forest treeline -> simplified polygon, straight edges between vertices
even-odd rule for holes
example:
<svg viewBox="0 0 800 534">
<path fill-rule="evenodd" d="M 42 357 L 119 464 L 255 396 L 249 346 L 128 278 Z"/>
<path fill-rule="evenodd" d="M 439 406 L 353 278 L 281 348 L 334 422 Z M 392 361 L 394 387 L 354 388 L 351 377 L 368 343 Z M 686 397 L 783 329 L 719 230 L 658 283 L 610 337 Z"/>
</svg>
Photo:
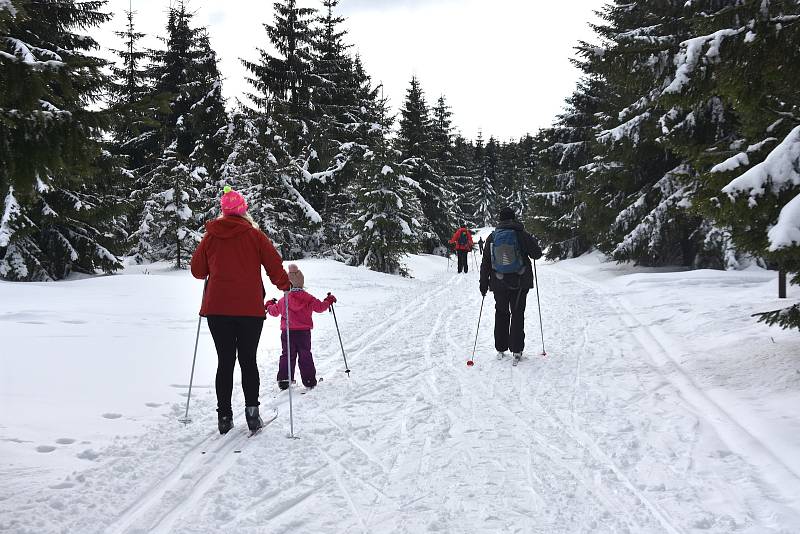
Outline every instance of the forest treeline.
<svg viewBox="0 0 800 534">
<path fill-rule="evenodd" d="M 297 6 L 295 0 L 279 0 L 258 41 L 270 44 L 243 57 L 250 89 L 241 102 L 225 102 L 215 51 L 207 29 L 195 24 L 192 10 L 180 1 L 168 10 L 160 48 L 145 49 L 132 11 L 117 34 L 115 63 L 101 59 L 91 30 L 111 19 L 103 0 L 0 0 L 0 277 L 9 280 L 57 280 L 73 272 L 114 272 L 126 257 L 142 262 L 168 260 L 183 268 L 201 236 L 204 223 L 217 215 L 217 201 L 225 184 L 244 192 L 255 221 L 272 237 L 284 257 L 323 256 L 385 272 L 404 273 L 402 258 L 408 252 L 445 253 L 447 240 L 457 224 L 490 225 L 498 209 L 511 204 L 546 247 L 549 259 L 571 258 L 595 248 L 614 259 L 643 265 L 735 268 L 755 262 L 791 273 L 800 284 L 800 98 L 796 89 L 800 64 L 800 4 L 789 0 L 685 0 L 610 1 L 599 13 L 592 42 L 578 42 L 575 63 L 582 77 L 552 126 L 514 140 L 467 138 L 453 128 L 453 114 L 444 95 L 431 99 L 413 77 L 397 117 L 348 41 L 337 0 L 321 0 L 318 10 Z M 762 315 L 762 320 L 787 326 L 800 326 L 800 304 Z"/>
</svg>

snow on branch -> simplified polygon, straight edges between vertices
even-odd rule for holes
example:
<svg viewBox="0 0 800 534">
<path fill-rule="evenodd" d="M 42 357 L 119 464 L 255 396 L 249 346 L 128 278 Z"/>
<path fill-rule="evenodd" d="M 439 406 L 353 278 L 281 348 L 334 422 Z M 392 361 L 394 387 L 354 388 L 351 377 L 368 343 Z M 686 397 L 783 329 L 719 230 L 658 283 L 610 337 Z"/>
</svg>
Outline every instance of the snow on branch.
<svg viewBox="0 0 800 534">
<path fill-rule="evenodd" d="M 784 206 L 779 215 L 777 224 L 768 231 L 768 236 L 770 244 L 769 249 L 772 252 L 785 248 L 796 246 L 800 246 L 800 193 Z"/>
<path fill-rule="evenodd" d="M 750 162 L 748 154 L 759 151 L 768 143 L 776 141 L 779 139 L 773 137 L 769 137 L 758 143 L 749 146 L 745 152 L 741 152 L 714 166 L 709 172 L 712 173 L 721 173 L 728 172 L 740 167 L 749 166 Z"/>
<path fill-rule="evenodd" d="M 669 223 L 669 214 L 672 209 L 688 207 L 688 187 L 680 185 L 678 179 L 680 175 L 686 174 L 688 170 L 685 165 L 680 165 L 667 173 L 648 191 L 643 192 L 633 203 L 620 213 L 612 225 L 612 229 L 621 230 L 632 222 L 639 222 L 623 238 L 612 254 L 617 257 L 623 256 L 640 245 L 646 244 L 646 249 L 650 252 L 656 251 L 662 238 L 663 226 Z M 647 193 L 656 189 L 661 189 L 661 201 L 643 217 L 639 215 L 647 206 Z"/>
<path fill-rule="evenodd" d="M 800 126 L 793 129 L 787 136 L 763 161 L 732 181 L 721 190 L 733 200 L 740 193 L 748 193 L 752 199 L 765 194 L 767 187 L 776 194 L 791 186 L 800 186 Z"/>
<path fill-rule="evenodd" d="M 19 215 L 21 210 L 17 201 L 13 194 L 13 186 L 11 186 L 4 201 L 4 209 L 2 217 L 0 220 L 0 248 L 7 248 L 14 231 L 11 227 L 11 223 L 12 219 Z"/>
<path fill-rule="evenodd" d="M 333 177 L 345 167 L 350 160 L 350 158 L 340 158 L 336 160 L 336 165 L 324 171 L 314 173 L 310 173 L 307 169 L 308 165 L 308 161 L 306 161 L 303 167 L 295 165 L 300 172 L 305 182 L 310 182 L 316 180 L 326 183 L 328 179 Z M 316 153 L 312 156 L 316 159 Z"/>
<path fill-rule="evenodd" d="M 675 77 L 669 85 L 664 89 L 663 94 L 669 94 L 680 93 L 689 81 L 700 60 L 701 53 L 706 44 L 711 43 L 705 57 L 714 60 L 718 58 L 721 45 L 725 38 L 734 36 L 746 31 L 748 27 L 742 27 L 737 29 L 723 29 L 711 34 L 690 39 L 681 43 L 681 50 L 675 58 L 676 72 Z"/>
<path fill-rule="evenodd" d="M 612 129 L 602 131 L 597 137 L 598 141 L 602 143 L 606 143 L 610 141 L 614 143 L 618 142 L 624 138 L 630 139 L 634 144 L 638 144 L 639 138 L 639 132 L 642 124 L 650 118 L 650 113 L 649 111 L 636 116 L 624 123 Z"/>
<path fill-rule="evenodd" d="M 11 15 L 13 17 L 15 17 L 17 13 L 16 9 L 11 2 L 11 0 L 0 0 L 0 10 L 4 10 L 8 11 Z"/>
<path fill-rule="evenodd" d="M 750 197 L 750 206 L 755 205 L 757 197 L 765 194 L 768 188 L 772 194 L 777 194 L 789 188 L 800 186 L 800 126 L 796 126 L 789 134 L 763 161 L 729 183 L 721 190 L 733 200 L 741 193 L 748 193 Z M 777 224 L 769 230 L 768 235 L 770 245 L 768 250 L 773 251 L 800 244 L 800 194 L 782 208 Z"/>
<path fill-rule="evenodd" d="M 17 62 L 21 62 L 31 66 L 35 69 L 39 70 L 50 69 L 54 70 L 63 67 L 65 64 L 60 56 L 56 53 L 52 51 L 31 46 L 23 41 L 12 37 L 6 36 L 1 39 L 7 42 L 13 50 L 13 55 L 0 50 L 0 55 Z M 43 61 L 37 59 L 37 54 L 41 57 L 49 59 Z"/>
<path fill-rule="evenodd" d="M 314 208 L 309 204 L 298 190 L 291 184 L 291 180 L 289 176 L 285 174 L 281 174 L 281 179 L 284 185 L 290 193 L 294 196 L 296 201 L 303 211 L 306 217 L 312 222 L 317 224 L 322 223 L 322 218 Z"/>
</svg>

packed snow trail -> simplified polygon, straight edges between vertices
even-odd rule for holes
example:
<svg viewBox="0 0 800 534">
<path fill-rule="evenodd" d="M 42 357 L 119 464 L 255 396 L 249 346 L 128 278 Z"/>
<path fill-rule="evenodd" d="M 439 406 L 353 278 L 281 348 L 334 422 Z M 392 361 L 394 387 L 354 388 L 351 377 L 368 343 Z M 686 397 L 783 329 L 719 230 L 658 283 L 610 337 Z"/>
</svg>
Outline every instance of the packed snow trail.
<svg viewBox="0 0 800 534">
<path fill-rule="evenodd" d="M 790 533 L 800 522 L 790 473 L 779 488 L 719 437 L 719 421 L 710 421 L 671 379 L 674 367 L 653 361 L 629 315 L 601 292 L 554 265 L 539 266 L 539 277 L 548 357 L 542 357 L 534 291 L 528 296 L 526 358 L 516 367 L 493 356 L 493 297 L 488 294 L 473 368 L 465 366 L 471 354 L 480 303 L 476 272 L 459 275 L 442 271 L 406 285 L 383 288 L 375 277 L 365 283 L 381 297 L 345 316 L 348 291 L 331 287 L 341 302 L 336 306 L 352 377 L 346 378 L 335 329 L 319 317 L 314 334 L 315 361 L 325 385 L 295 400 L 295 440 L 288 439 L 287 392 L 278 393 L 274 383 L 275 348 L 262 350 L 262 406 L 279 408 L 280 417 L 254 438 L 246 440 L 242 415 L 229 436 L 215 436 L 213 392 L 199 398 L 193 408 L 195 423 L 185 428 L 171 419 L 135 441 L 120 439 L 114 460 L 70 478 L 66 489 L 50 489 L 29 500 L 6 499 L 16 507 L 15 520 L 0 522 L 0 530 L 26 532 L 204 533 L 208 532 L 409 533 L 431 532 L 608 533 Z"/>
</svg>

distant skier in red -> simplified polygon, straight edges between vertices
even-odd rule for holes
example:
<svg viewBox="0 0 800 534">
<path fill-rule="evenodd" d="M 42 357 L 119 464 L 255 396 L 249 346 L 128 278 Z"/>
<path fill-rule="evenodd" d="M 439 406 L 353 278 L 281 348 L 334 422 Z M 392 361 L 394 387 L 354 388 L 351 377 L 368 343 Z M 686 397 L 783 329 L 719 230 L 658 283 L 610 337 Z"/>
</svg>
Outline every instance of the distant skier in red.
<svg viewBox="0 0 800 534">
<path fill-rule="evenodd" d="M 468 229 L 466 221 L 454 234 L 449 243 L 454 246 L 457 253 L 458 261 L 458 273 L 468 273 L 468 253 L 473 249 L 474 245 L 471 231 Z"/>
</svg>

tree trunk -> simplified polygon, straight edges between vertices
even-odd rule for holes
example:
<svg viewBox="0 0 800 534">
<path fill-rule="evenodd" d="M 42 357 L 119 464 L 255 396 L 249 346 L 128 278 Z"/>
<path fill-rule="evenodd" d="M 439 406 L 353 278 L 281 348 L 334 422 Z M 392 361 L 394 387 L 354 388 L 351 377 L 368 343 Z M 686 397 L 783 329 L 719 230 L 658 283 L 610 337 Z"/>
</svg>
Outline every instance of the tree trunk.
<svg viewBox="0 0 800 534">
<path fill-rule="evenodd" d="M 779 270 L 779 298 L 783 299 L 787 298 L 787 272 L 784 270 Z"/>
</svg>

